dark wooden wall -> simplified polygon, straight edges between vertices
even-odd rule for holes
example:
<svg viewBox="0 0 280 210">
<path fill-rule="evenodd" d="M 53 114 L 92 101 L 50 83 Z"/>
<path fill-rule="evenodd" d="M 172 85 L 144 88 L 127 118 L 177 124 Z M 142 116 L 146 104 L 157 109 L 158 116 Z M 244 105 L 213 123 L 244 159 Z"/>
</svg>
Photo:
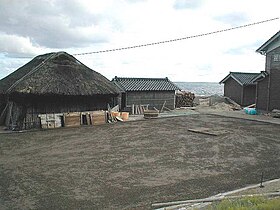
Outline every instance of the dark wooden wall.
<svg viewBox="0 0 280 210">
<path fill-rule="evenodd" d="M 280 109 L 280 47 L 279 47 L 266 54 L 266 61 L 265 70 L 270 74 L 265 79 L 258 82 L 257 89 L 257 108 L 261 110 L 268 111 L 270 111 L 274 109 Z"/>
<path fill-rule="evenodd" d="M 0 94 L 0 116 L 1 114 L 4 109 L 6 105 L 6 103 L 5 96 L 2 94 Z"/>
<path fill-rule="evenodd" d="M 257 90 L 256 103 L 256 107 L 258 110 L 262 110 L 266 111 L 267 109 L 267 103 L 268 89 L 268 85 L 269 77 L 267 77 L 257 83 Z"/>
<path fill-rule="evenodd" d="M 12 115 L 6 121 L 6 126 L 13 127 L 21 127 L 18 129 L 32 128 L 41 126 L 40 125 L 38 114 L 55 113 L 79 112 L 86 111 L 103 110 L 107 110 L 107 104 L 110 104 L 111 107 L 115 105 L 116 101 L 116 97 L 108 95 L 106 96 L 63 96 L 51 95 L 47 96 L 23 95 L 13 95 L 9 97 L 9 103 L 12 105 L 11 110 Z"/>
<path fill-rule="evenodd" d="M 142 92 L 138 91 L 140 92 L 127 92 L 126 95 L 126 105 L 131 105 L 133 104 L 138 105 L 143 104 L 141 105 L 148 104 L 149 104 L 149 107 L 156 107 L 157 109 L 161 109 L 161 108 L 165 100 L 166 102 L 165 106 L 169 108 L 170 109 L 174 109 L 175 107 L 175 91 L 150 91 Z"/>
<path fill-rule="evenodd" d="M 52 113 L 71 112 L 75 112 L 91 110 L 96 110 L 107 109 L 107 104 L 113 105 L 114 97 L 110 96 L 90 96 L 92 97 L 86 96 L 59 96 L 55 95 L 45 96 L 31 96 L 33 95 L 25 96 L 17 96 L 13 96 L 9 98 L 16 103 L 24 105 L 28 108 L 32 107 L 36 113 Z"/>
<path fill-rule="evenodd" d="M 235 81 L 234 79 L 230 78 L 225 82 L 224 87 L 224 96 L 228 97 L 235 101 L 237 103 L 241 105 L 242 99 L 242 86 Z"/>
<path fill-rule="evenodd" d="M 280 109 L 280 66 L 279 69 L 271 69 L 270 72 L 270 80 L 271 78 L 270 85 L 270 89 L 269 106 L 269 111 L 273 110 L 274 109 Z M 278 63 L 280 63 L 279 61 Z"/>
<path fill-rule="evenodd" d="M 277 48 L 266 54 L 266 62 L 265 69 L 269 74 L 271 69 L 276 69 L 280 70 L 280 47 Z M 273 57 L 277 56 L 276 57 L 278 56 L 278 61 Z"/>
<path fill-rule="evenodd" d="M 246 106 L 256 103 L 256 85 L 251 85 L 247 86 L 244 86 L 243 93 L 243 101 L 242 106 Z"/>
</svg>

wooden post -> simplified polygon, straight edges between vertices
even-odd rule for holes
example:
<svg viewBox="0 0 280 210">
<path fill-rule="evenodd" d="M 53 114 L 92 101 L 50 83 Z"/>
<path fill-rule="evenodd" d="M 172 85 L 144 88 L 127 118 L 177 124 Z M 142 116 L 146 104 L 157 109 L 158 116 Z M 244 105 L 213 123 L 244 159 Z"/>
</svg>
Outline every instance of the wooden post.
<svg viewBox="0 0 280 210">
<path fill-rule="evenodd" d="M 164 107 L 166 103 L 166 100 L 165 100 L 160 111 L 160 114 L 162 112 Z"/>
<path fill-rule="evenodd" d="M 134 115 L 134 105 L 133 103 L 131 107 L 132 111 L 132 115 Z"/>
</svg>

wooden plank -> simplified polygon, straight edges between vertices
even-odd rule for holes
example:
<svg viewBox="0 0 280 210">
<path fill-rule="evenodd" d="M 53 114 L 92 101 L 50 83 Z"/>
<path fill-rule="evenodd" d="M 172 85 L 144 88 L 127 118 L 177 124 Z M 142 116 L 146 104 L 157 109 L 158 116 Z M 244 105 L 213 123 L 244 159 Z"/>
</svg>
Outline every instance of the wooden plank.
<svg viewBox="0 0 280 210">
<path fill-rule="evenodd" d="M 144 111 L 145 109 L 143 105 L 139 105 L 141 106 L 141 114 L 144 114 Z"/>
<path fill-rule="evenodd" d="M 134 104 L 132 104 L 132 115 L 134 115 L 135 114 L 134 109 Z"/>
<path fill-rule="evenodd" d="M 256 104 L 253 104 L 246 106 L 246 108 L 255 108 L 256 106 Z"/>
<path fill-rule="evenodd" d="M 137 114 L 140 115 L 141 114 L 140 107 L 141 106 L 137 105 Z"/>
<path fill-rule="evenodd" d="M 5 120 L 5 124 L 6 126 L 10 126 L 10 124 L 12 116 L 13 102 L 8 102 L 8 110 L 7 115 Z"/>
<path fill-rule="evenodd" d="M 196 133 L 205 134 L 205 135 L 218 136 L 218 134 L 214 132 L 210 131 L 210 129 L 208 128 L 197 128 L 193 129 L 188 129 L 188 131 Z"/>
<path fill-rule="evenodd" d="M 163 112 L 163 109 L 166 103 L 166 100 L 165 100 L 160 111 L 160 113 Z"/>
<path fill-rule="evenodd" d="M 121 117 L 117 116 L 116 117 L 117 121 L 119 121 L 123 122 L 123 119 Z"/>
<path fill-rule="evenodd" d="M 6 114 L 8 109 L 8 103 L 7 103 L 4 109 L 1 114 L 0 119 L 0 124 L 4 124 L 5 118 L 6 118 Z"/>
<path fill-rule="evenodd" d="M 173 111 L 167 107 L 164 106 L 164 110 L 165 109 L 168 111 Z"/>
</svg>

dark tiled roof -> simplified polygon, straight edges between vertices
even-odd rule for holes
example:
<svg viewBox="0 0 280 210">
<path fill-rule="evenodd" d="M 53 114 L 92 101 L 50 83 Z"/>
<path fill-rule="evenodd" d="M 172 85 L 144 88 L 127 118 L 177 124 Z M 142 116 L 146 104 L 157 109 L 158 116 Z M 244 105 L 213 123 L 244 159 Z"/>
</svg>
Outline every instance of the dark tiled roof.
<svg viewBox="0 0 280 210">
<path fill-rule="evenodd" d="M 167 78 L 129 78 L 115 77 L 112 81 L 121 89 L 125 91 L 170 91 L 180 90 L 180 88 L 178 87 Z"/>
<path fill-rule="evenodd" d="M 221 82 L 220 80 L 220 83 L 224 83 L 230 78 L 232 78 L 237 81 L 240 85 L 244 86 L 249 85 L 254 85 L 255 83 L 255 78 L 259 76 L 261 74 L 259 73 L 251 73 L 235 72 L 230 72 L 230 74 L 225 77 Z"/>
<path fill-rule="evenodd" d="M 262 54 L 266 54 L 271 44 L 272 45 L 275 41 L 279 40 L 280 35 L 280 31 L 279 31 L 275 34 L 260 47 L 255 51 Z M 279 44 L 273 47 L 274 49 L 279 46 Z"/>
</svg>

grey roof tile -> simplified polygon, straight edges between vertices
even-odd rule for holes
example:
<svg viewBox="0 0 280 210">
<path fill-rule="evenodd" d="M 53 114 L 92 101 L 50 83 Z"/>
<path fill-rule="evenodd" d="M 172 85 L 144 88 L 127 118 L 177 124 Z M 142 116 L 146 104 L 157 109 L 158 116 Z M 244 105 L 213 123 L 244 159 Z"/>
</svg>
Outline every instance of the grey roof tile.
<svg viewBox="0 0 280 210">
<path fill-rule="evenodd" d="M 225 83 L 229 78 L 233 78 L 235 80 L 241 85 L 254 85 L 255 83 L 255 78 L 259 76 L 261 74 L 259 73 L 252 73 L 236 72 L 230 72 L 230 74 L 225 77 L 220 83 Z"/>
<path fill-rule="evenodd" d="M 167 78 L 128 78 L 120 77 L 116 77 L 112 80 L 117 86 L 125 91 L 171 91 L 180 90 L 180 88 L 178 87 Z"/>
</svg>

